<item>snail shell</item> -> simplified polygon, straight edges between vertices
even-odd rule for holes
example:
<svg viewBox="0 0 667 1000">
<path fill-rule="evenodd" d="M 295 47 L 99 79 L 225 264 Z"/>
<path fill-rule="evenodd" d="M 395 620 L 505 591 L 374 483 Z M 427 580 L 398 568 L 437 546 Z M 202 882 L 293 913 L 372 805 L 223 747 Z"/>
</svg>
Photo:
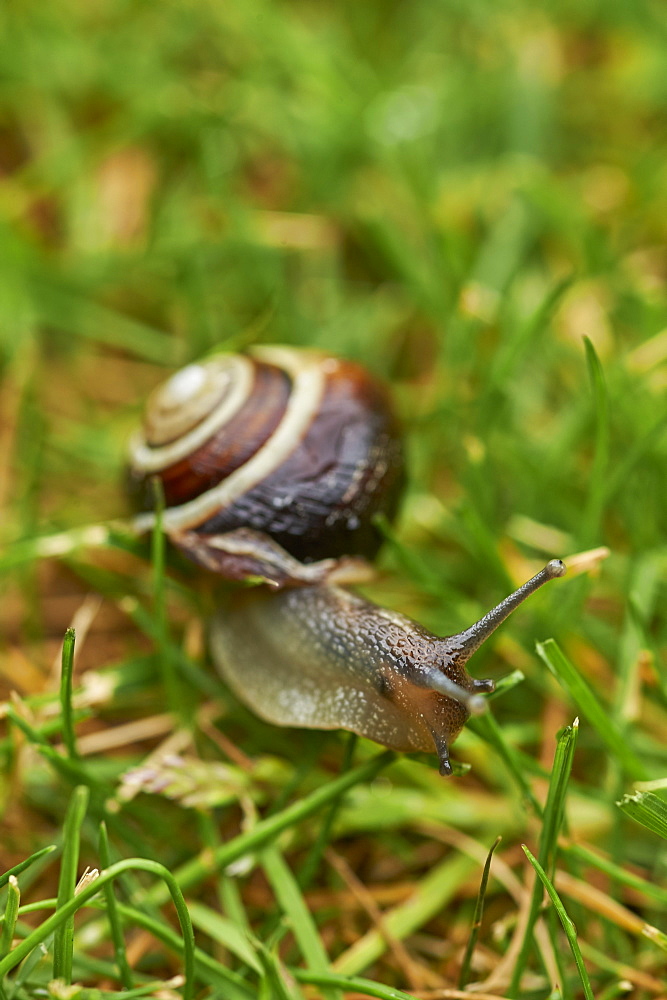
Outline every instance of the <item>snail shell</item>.
<svg viewBox="0 0 667 1000">
<path fill-rule="evenodd" d="M 152 476 L 161 478 L 166 506 L 163 518 L 164 530 L 195 560 L 235 579 L 258 571 L 251 557 L 220 552 L 218 540 L 235 532 L 235 542 L 252 549 L 259 534 L 271 540 L 301 565 L 346 556 L 373 557 L 382 540 L 373 522 L 374 514 L 395 515 L 404 479 L 403 454 L 396 421 L 384 388 L 358 365 L 315 352 L 267 346 L 248 355 L 222 354 L 182 369 L 154 391 L 147 403 L 143 427 L 130 444 L 130 478 L 135 493 L 144 494 Z M 271 582 L 283 583 L 270 568 L 264 572 L 258 572 Z"/>
</svg>

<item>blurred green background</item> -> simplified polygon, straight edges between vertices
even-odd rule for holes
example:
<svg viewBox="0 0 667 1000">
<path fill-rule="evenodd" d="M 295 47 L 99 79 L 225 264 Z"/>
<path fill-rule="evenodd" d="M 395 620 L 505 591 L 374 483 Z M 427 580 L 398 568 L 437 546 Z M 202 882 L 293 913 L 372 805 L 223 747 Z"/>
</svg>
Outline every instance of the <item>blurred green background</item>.
<svg viewBox="0 0 667 1000">
<path fill-rule="evenodd" d="M 147 392 L 166 372 L 220 345 L 235 350 L 259 341 L 317 346 L 357 359 L 390 382 L 406 430 L 410 488 L 373 594 L 444 634 L 466 626 L 547 559 L 603 545 L 612 549 L 598 576 L 571 576 L 545 587 L 471 664 L 477 677 L 522 669 L 527 682 L 494 703 L 506 737 L 539 794 L 553 755 L 554 735 L 582 706 L 556 686 L 534 655 L 534 639 L 555 635 L 603 703 L 618 750 L 585 718 L 576 757 L 571 830 L 659 884 L 666 867 L 653 835 L 624 827 L 615 804 L 633 777 L 664 776 L 667 691 L 665 672 L 667 293 L 667 14 L 663 0 L 581 0 L 539 5 L 522 0 L 311 0 L 85 0 L 10 0 L 0 7 L 0 497 L 2 673 L 36 711 L 54 685 L 51 667 L 65 628 L 93 590 L 106 598 L 78 664 L 98 668 L 118 660 L 118 689 L 90 712 L 101 726 L 165 711 L 153 627 L 136 609 L 151 608 L 150 566 L 84 550 L 60 564 L 35 560 L 24 540 L 128 514 L 122 479 L 126 442 Z M 524 801 L 494 749 L 466 728 L 453 756 L 474 761 L 472 775 L 443 784 L 435 772 L 402 757 L 389 778 L 349 802 L 345 831 L 370 835 L 357 871 L 370 882 L 377 874 L 365 857 L 412 859 L 416 819 L 452 822 L 488 842 L 503 828 L 510 864 L 524 863 L 517 842 L 534 834 Z M 341 764 L 340 737 L 273 729 L 253 719 L 218 685 L 216 692 L 230 734 L 252 759 L 291 761 L 287 790 L 324 784 Z M 168 843 L 151 801 L 127 806 L 135 825 L 113 831 L 122 852 L 158 856 L 172 867 L 214 840 L 212 828 L 171 812 Z M 13 824 L 21 851 L 29 829 L 40 846 L 63 815 L 66 783 L 29 763 L 2 792 L 12 817 L 21 778 L 31 811 Z M 200 628 L 211 598 L 182 565 L 169 593 L 174 646 L 199 668 L 206 655 Z M 89 757 L 85 779 L 104 803 L 120 773 L 141 761 L 142 747 Z M 585 932 L 603 958 L 613 953 L 643 963 L 635 938 L 593 920 Z M 258 801 L 284 794 L 260 776 Z M 447 914 L 436 927 L 438 940 L 450 940 Z M 626 744 L 643 763 L 634 770 L 623 757 Z M 423 842 L 426 871 L 434 855 L 431 834 Z M 659 923 L 658 904 L 646 903 L 644 913 Z M 3 761 L 10 767 L 15 747 L 5 740 Z M 508 903 L 503 896 L 495 914 L 503 922 Z M 467 911 L 454 938 L 465 941 Z"/>
<path fill-rule="evenodd" d="M 415 476 L 433 470 L 481 491 L 479 514 L 505 524 L 510 513 L 524 513 L 576 535 L 582 544 L 610 540 L 641 547 L 656 538 L 653 516 L 633 517 L 656 484 L 652 442 L 621 484 L 616 517 L 599 531 L 602 498 L 589 496 L 594 423 L 581 338 L 588 336 L 605 366 L 613 397 L 607 475 L 614 484 L 619 464 L 650 435 L 664 402 L 664 339 L 643 353 L 638 348 L 665 328 L 667 263 L 666 18 L 661 3 L 561 3 L 547 8 L 519 2 L 210 3 L 36 2 L 3 5 L 0 99 L 0 343 L 3 384 L 3 536 L 12 539 L 52 523 L 71 524 L 120 512 L 117 490 L 124 437 L 147 387 L 157 380 L 148 365 L 177 365 L 220 344 L 236 347 L 258 340 L 318 345 L 358 358 L 394 382 L 410 429 Z M 75 497 L 70 489 L 73 463 L 79 480 Z"/>
</svg>

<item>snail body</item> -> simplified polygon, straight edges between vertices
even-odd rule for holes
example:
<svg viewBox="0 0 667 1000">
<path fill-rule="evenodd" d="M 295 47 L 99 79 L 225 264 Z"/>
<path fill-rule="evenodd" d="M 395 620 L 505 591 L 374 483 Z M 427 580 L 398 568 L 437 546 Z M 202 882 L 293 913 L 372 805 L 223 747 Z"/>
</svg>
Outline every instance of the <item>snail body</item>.
<svg viewBox="0 0 667 1000">
<path fill-rule="evenodd" d="M 440 638 L 405 616 L 382 608 L 337 585 L 313 585 L 270 592 L 262 587 L 239 595 L 230 608 L 218 613 L 212 621 L 211 642 L 214 660 L 232 690 L 261 717 L 273 724 L 321 729 L 344 728 L 396 750 L 437 752 L 442 775 L 452 773 L 448 750 L 470 715 L 485 710 L 481 694 L 494 691 L 492 679 L 473 679 L 465 670 L 466 661 L 513 609 L 542 584 L 566 572 L 563 562 L 555 560 L 470 628 L 454 636 Z"/>
<path fill-rule="evenodd" d="M 150 397 L 143 429 L 132 442 L 130 476 L 137 492 L 156 474 L 161 480 L 167 506 L 161 518 L 166 535 L 190 558 L 229 579 L 253 578 L 264 585 L 244 589 L 213 617 L 210 645 L 214 662 L 237 696 L 263 718 L 278 725 L 325 729 L 345 728 L 397 750 L 437 752 L 442 774 L 452 773 L 448 749 L 470 715 L 484 709 L 483 693 L 493 691 L 493 680 L 474 680 L 465 670 L 466 661 L 513 609 L 542 584 L 566 571 L 562 562 L 555 560 L 470 628 L 452 637 L 437 637 L 407 617 L 374 605 L 347 588 L 371 574 L 370 562 L 381 541 L 372 521 L 375 514 L 394 515 L 404 477 L 401 441 L 385 390 L 360 367 L 322 354 L 267 347 L 251 355 L 219 355 L 176 374 Z M 137 526 L 149 528 L 152 515 L 143 516 Z"/>
</svg>

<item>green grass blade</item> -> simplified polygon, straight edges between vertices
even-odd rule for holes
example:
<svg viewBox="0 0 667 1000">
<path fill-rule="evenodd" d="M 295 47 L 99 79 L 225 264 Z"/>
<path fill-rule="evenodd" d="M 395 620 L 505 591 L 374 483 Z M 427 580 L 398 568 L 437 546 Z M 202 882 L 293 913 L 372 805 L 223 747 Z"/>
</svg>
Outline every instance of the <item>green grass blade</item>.
<svg viewBox="0 0 667 1000">
<path fill-rule="evenodd" d="M 61 906 L 59 901 L 55 912 L 30 933 L 11 953 L 0 960 L 0 977 L 4 976 L 21 962 L 37 947 L 70 922 L 77 910 L 84 906 L 107 884 L 126 872 L 136 870 L 148 872 L 164 881 L 174 904 L 181 929 L 181 944 L 183 951 L 185 984 L 183 990 L 183 1000 L 192 1000 L 194 985 L 195 948 L 193 927 L 182 893 L 172 873 L 164 866 L 152 860 L 141 858 L 121 860 L 104 871 L 75 896 L 70 896 Z"/>
<path fill-rule="evenodd" d="M 121 922 L 119 917 L 113 883 L 108 883 L 103 890 L 106 903 L 108 920 L 114 949 L 114 955 L 121 981 L 125 990 L 133 990 L 134 983 L 132 972 L 127 957 L 123 932 Z M 106 824 L 101 822 L 99 832 L 99 855 L 102 869 L 110 868 L 110 858 L 108 834 Z"/>
<path fill-rule="evenodd" d="M 17 713 L 13 705 L 9 705 L 6 711 L 6 717 L 25 735 L 29 742 L 35 746 L 39 752 L 51 765 L 56 773 L 65 779 L 69 784 L 91 784 L 90 773 L 82 760 L 63 756 L 54 749 L 35 728 Z"/>
<path fill-rule="evenodd" d="M 57 906 L 60 911 L 73 899 L 76 886 L 80 844 L 80 831 L 87 809 L 89 797 L 88 787 L 79 786 L 74 789 L 68 806 L 63 829 L 63 845 L 57 899 Z M 53 944 L 53 978 L 62 980 L 67 984 L 71 984 L 74 923 L 73 915 L 57 926 Z"/>
<path fill-rule="evenodd" d="M 78 757 L 73 723 L 72 692 L 73 664 L 76 634 L 74 628 L 68 628 L 65 634 L 62 650 L 61 667 L 60 698 L 63 742 L 68 756 L 73 759 Z"/>
<path fill-rule="evenodd" d="M 571 844 L 561 848 L 566 854 L 594 867 L 608 875 L 618 883 L 632 888 L 661 904 L 667 908 L 667 888 L 653 883 L 629 870 L 624 868 L 584 846 L 577 844 Z"/>
<path fill-rule="evenodd" d="M 317 836 L 307 856 L 298 878 L 299 884 L 302 889 L 307 889 L 316 874 L 325 851 L 331 840 L 331 835 L 334 823 L 343 801 L 342 795 L 332 801 L 319 827 Z M 358 738 L 355 733 L 349 733 L 346 738 L 344 755 L 340 771 L 345 774 L 351 767 Z"/>
<path fill-rule="evenodd" d="M 568 940 L 580 977 L 586 1000 L 594 1000 L 593 992 L 577 939 L 576 928 L 567 913 L 551 881 L 538 861 L 524 844 L 522 846 L 523 850 L 534 869 L 539 879 L 538 886 L 540 882 L 546 890 L 556 910 Z"/>
<path fill-rule="evenodd" d="M 274 845 L 262 850 L 261 863 L 278 902 L 292 930 L 307 967 L 313 971 L 325 972 L 329 970 L 329 960 L 315 923 L 306 905 L 296 879 L 286 863 L 282 855 Z M 340 1000 L 340 992 L 334 989 L 325 989 L 322 994 L 329 1000 Z"/>
<path fill-rule="evenodd" d="M 578 735 L 579 723 L 577 718 L 572 725 L 565 728 L 558 739 L 550 783 L 544 812 L 539 851 L 541 864 L 550 871 L 554 867 L 558 838 L 563 822 L 567 789 L 571 773 Z"/>
<path fill-rule="evenodd" d="M 621 730 L 616 721 L 602 705 L 592 689 L 576 668 L 563 653 L 553 638 L 536 644 L 537 653 L 551 672 L 570 696 L 578 711 L 594 728 L 598 736 L 622 768 L 629 778 L 646 780 L 649 776 L 647 770 L 642 761 L 627 744 L 627 737 Z"/>
<path fill-rule="evenodd" d="M 469 981 L 470 977 L 472 959 L 476 945 L 484 909 L 484 903 L 489 876 L 491 863 L 494 852 L 501 842 L 502 838 L 498 836 L 490 849 L 485 862 L 475 907 L 470 935 L 462 963 L 458 984 L 458 990 L 464 990 Z"/>
<path fill-rule="evenodd" d="M 56 845 L 50 845 L 35 852 L 31 856 L 4 872 L 0 877 L 0 888 L 4 887 L 12 876 L 17 876 L 38 860 L 53 852 L 57 849 Z"/>
<path fill-rule="evenodd" d="M 202 949 L 195 947 L 193 951 L 193 979 L 196 972 L 199 979 L 222 991 L 221 995 L 230 1000 L 254 1000 L 255 993 L 237 973 L 232 972 Z M 187 943 L 185 938 L 180 936 L 162 920 L 126 904 L 117 903 L 118 912 L 127 922 L 143 928 L 160 940 L 177 954 L 186 957 L 185 948 Z"/>
<path fill-rule="evenodd" d="M 262 946 L 259 951 L 264 971 L 263 981 L 260 985 L 260 998 L 268 1000 L 304 1000 L 303 994 L 296 983 L 286 970 L 276 953 L 268 948 Z"/>
<path fill-rule="evenodd" d="M 625 795 L 618 804 L 622 811 L 628 816 L 662 838 L 667 840 L 667 804 L 663 799 L 651 792 L 640 792 Z"/>
<path fill-rule="evenodd" d="M 262 969 L 261 965 L 252 946 L 249 936 L 241 929 L 235 921 L 221 915 L 210 907 L 198 902 L 189 902 L 189 910 L 194 926 L 230 952 L 243 963 L 251 968 L 257 973 L 261 973 Z"/>
<path fill-rule="evenodd" d="M 386 986 L 361 977 L 343 975 L 338 973 L 317 973 L 310 970 L 290 969 L 291 974 L 299 981 L 307 984 L 332 987 L 381 1000 L 415 1000 L 414 996 L 394 987 Z"/>
<path fill-rule="evenodd" d="M 178 343 L 169 335 L 125 315 L 94 302 L 92 298 L 76 294 L 48 279 L 43 281 L 41 276 L 35 280 L 35 295 L 33 301 L 38 306 L 41 320 L 57 329 L 65 330 L 67 334 L 93 340 L 107 346 L 129 352 L 133 355 L 160 364 L 177 363 Z"/>
<path fill-rule="evenodd" d="M 151 534 L 151 558 L 153 574 L 153 605 L 158 644 L 158 655 L 164 683 L 168 708 L 178 717 L 187 711 L 187 703 L 182 697 L 170 640 L 166 598 L 166 540 L 163 528 L 163 517 L 165 505 L 164 493 L 161 481 L 155 476 L 152 481 L 155 520 Z"/>
<path fill-rule="evenodd" d="M 493 701 L 507 694 L 516 687 L 525 681 L 525 675 L 520 669 L 515 669 L 497 681 L 495 687 L 494 691 L 487 695 L 488 701 Z"/>
<path fill-rule="evenodd" d="M 571 726 L 566 727 L 558 739 L 543 818 L 539 844 L 539 852 L 540 860 L 544 867 L 551 870 L 555 862 L 557 840 L 563 820 L 567 788 L 572 766 L 578 731 L 578 720 Z M 508 995 L 518 996 L 522 976 L 533 947 L 533 931 L 539 912 L 542 896 L 539 882 L 536 881 L 533 887 L 529 912 L 522 943 L 513 971 Z"/>
<path fill-rule="evenodd" d="M 259 821 L 254 828 L 222 845 L 210 854 L 206 854 L 182 865 L 174 874 L 179 885 L 183 888 L 189 887 L 206 877 L 213 871 L 226 867 L 239 858 L 263 847 L 285 830 L 291 828 L 318 811 L 334 799 L 356 785 L 373 779 L 380 771 L 394 760 L 394 753 L 386 750 L 357 768 L 318 788 L 305 797 L 291 804 L 284 809 Z M 151 902 L 156 905 L 164 901 L 164 890 L 159 887 L 151 895 Z"/>
<path fill-rule="evenodd" d="M 10 874 L 8 882 L 8 888 L 7 899 L 3 919 L 2 931 L 0 935 L 0 959 L 4 958 L 10 951 L 14 935 L 20 903 L 20 891 L 16 877 Z"/>
<path fill-rule="evenodd" d="M 520 791 L 523 801 L 533 812 L 536 816 L 540 816 L 542 812 L 542 807 L 535 796 L 525 773 L 525 769 L 518 755 L 506 738 L 491 711 L 487 711 L 483 715 L 471 718 L 468 722 L 468 727 L 480 738 L 493 748 L 505 765 L 509 774 Z"/>
</svg>

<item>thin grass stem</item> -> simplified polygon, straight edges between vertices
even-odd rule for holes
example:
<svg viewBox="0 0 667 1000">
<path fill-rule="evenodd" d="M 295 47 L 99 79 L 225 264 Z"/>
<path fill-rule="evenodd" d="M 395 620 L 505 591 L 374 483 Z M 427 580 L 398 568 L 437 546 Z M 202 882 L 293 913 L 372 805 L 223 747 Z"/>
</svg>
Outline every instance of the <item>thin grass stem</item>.
<svg viewBox="0 0 667 1000">
<path fill-rule="evenodd" d="M 578 719 L 574 724 L 565 728 L 558 739 L 546 802 L 542 819 L 542 826 L 539 843 L 540 860 L 544 868 L 551 870 L 555 862 L 558 835 L 563 821 L 566 793 L 572 766 L 578 731 Z M 529 912 L 521 948 L 514 967 L 508 995 L 515 998 L 519 992 L 521 979 L 533 946 L 533 932 L 538 916 L 543 894 L 540 884 L 536 881 L 533 887 Z"/>
<path fill-rule="evenodd" d="M 468 723 L 468 727 L 481 739 L 494 749 L 505 765 L 509 774 L 521 793 L 523 801 L 538 818 L 542 815 L 542 808 L 535 795 L 526 776 L 524 768 L 515 750 L 507 740 L 490 709 L 484 715 L 471 718 Z"/>
<path fill-rule="evenodd" d="M 641 760 L 628 744 L 628 736 L 622 731 L 614 717 L 605 709 L 592 689 L 576 668 L 564 654 L 553 639 L 548 639 L 544 642 L 536 644 L 537 653 L 553 675 L 569 694 L 581 715 L 592 725 L 600 739 L 618 762 L 627 776 L 634 780 L 646 780 L 649 776 L 647 769 Z"/>
<path fill-rule="evenodd" d="M 12 876 L 17 876 L 28 868 L 40 859 L 52 853 L 57 849 L 56 845 L 50 845 L 37 851 L 23 861 L 4 872 L 0 877 L 0 888 L 4 887 Z"/>
<path fill-rule="evenodd" d="M 586 1000 L 595 1000 L 588 975 L 578 943 L 576 929 L 573 922 L 569 917 L 551 881 L 537 859 L 532 854 L 526 846 L 522 845 L 523 850 L 534 869 L 539 879 L 539 884 L 543 886 L 550 898 L 557 912 L 569 943 L 580 977 Z"/>
<path fill-rule="evenodd" d="M 72 694 L 74 653 L 76 636 L 74 628 L 68 628 L 65 634 L 62 650 L 61 667 L 60 698 L 63 742 L 68 756 L 72 759 L 78 758 L 73 720 Z"/>
<path fill-rule="evenodd" d="M 156 476 L 152 481 L 153 499 L 155 518 L 151 535 L 151 558 L 153 574 L 153 606 L 158 642 L 159 661 L 169 708 L 176 717 L 180 717 L 186 708 L 180 694 L 180 687 L 171 650 L 167 611 L 166 592 L 166 550 L 163 520 L 165 505 L 164 491 L 160 479 Z"/>
<path fill-rule="evenodd" d="M 104 886 L 103 890 L 106 903 L 107 914 L 114 950 L 114 955 L 118 968 L 119 976 L 125 990 L 129 991 L 133 989 L 134 983 L 132 972 L 128 961 L 122 927 L 117 908 L 113 883 L 110 882 Z M 102 869 L 108 869 L 111 864 L 108 835 L 106 825 L 103 821 L 99 829 L 99 840 L 98 847 Z"/>
<path fill-rule="evenodd" d="M 498 836 L 488 852 L 483 871 L 475 907 L 470 935 L 462 963 L 457 987 L 462 990 L 467 986 L 470 976 L 472 959 L 476 945 L 482 921 L 485 897 L 493 854 L 501 842 L 502 837 Z"/>
<path fill-rule="evenodd" d="M 79 857 L 81 828 L 87 809 L 89 798 L 89 789 L 85 786 L 77 786 L 72 793 L 66 814 L 63 830 L 63 843 L 57 899 L 57 910 L 63 910 L 73 898 L 76 886 Z M 54 936 L 53 949 L 53 977 L 64 981 L 68 986 L 71 982 L 74 927 L 73 910 L 71 915 L 57 925 Z"/>
<path fill-rule="evenodd" d="M 3 924 L 0 936 L 0 959 L 4 958 L 10 951 L 14 935 L 20 904 L 20 891 L 16 877 L 10 874 L 8 882 L 7 900 L 3 917 Z"/>
</svg>

